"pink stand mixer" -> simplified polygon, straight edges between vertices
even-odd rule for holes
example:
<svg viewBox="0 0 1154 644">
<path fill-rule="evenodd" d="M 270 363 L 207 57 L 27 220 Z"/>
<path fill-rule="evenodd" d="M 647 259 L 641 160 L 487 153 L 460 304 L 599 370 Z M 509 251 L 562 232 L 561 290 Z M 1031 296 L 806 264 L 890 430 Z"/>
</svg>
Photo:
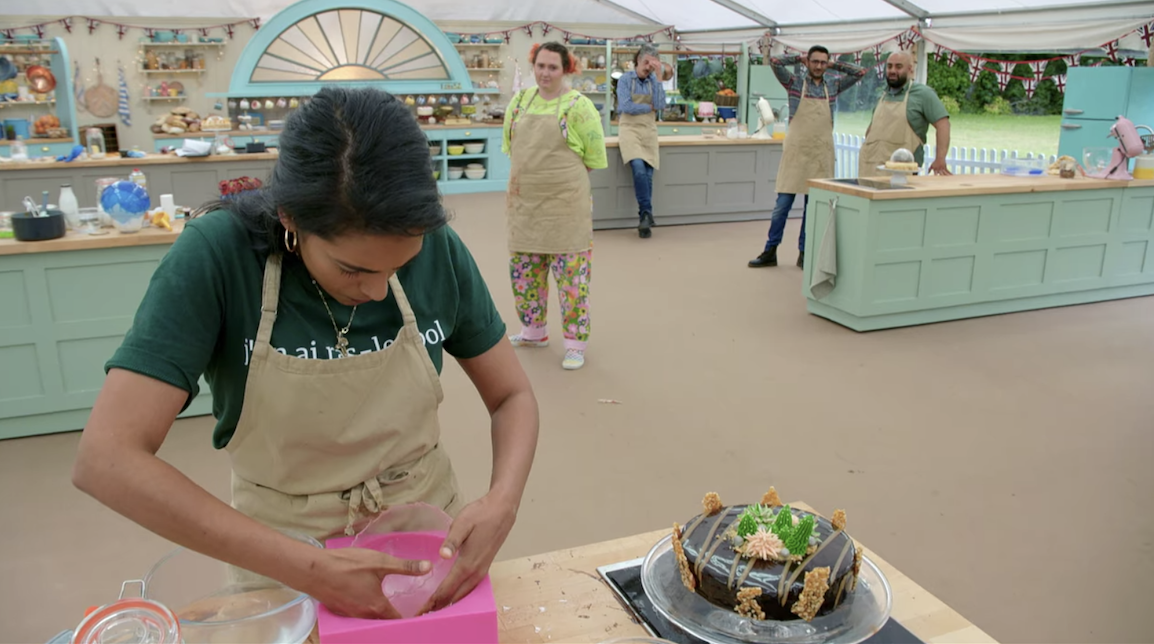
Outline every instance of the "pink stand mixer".
<svg viewBox="0 0 1154 644">
<path fill-rule="evenodd" d="M 1110 162 L 1105 168 L 1095 173 L 1085 173 L 1089 178 L 1131 180 L 1134 179 L 1128 168 L 1130 159 L 1135 158 L 1146 152 L 1154 152 L 1154 129 L 1144 125 L 1136 126 L 1128 119 L 1122 116 L 1118 116 L 1115 123 L 1111 128 L 1109 136 L 1119 139 L 1119 145 L 1115 148 Z M 1150 134 L 1141 136 L 1138 132 L 1138 127 L 1147 130 Z"/>
</svg>

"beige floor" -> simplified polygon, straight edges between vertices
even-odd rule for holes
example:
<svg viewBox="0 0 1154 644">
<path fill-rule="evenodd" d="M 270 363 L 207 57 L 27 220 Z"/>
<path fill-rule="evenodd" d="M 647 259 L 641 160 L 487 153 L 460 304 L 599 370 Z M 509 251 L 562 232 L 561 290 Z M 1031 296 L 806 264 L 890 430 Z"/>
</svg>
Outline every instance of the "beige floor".
<svg viewBox="0 0 1154 644">
<path fill-rule="evenodd" d="M 562 372 L 559 346 L 521 353 L 542 407 L 541 443 L 519 522 L 500 555 L 503 559 L 665 527 L 696 514 L 702 494 L 713 490 L 732 503 L 755 500 L 773 483 L 787 499 L 803 499 L 824 511 L 847 508 L 851 533 L 997 638 L 1007 642 L 1150 642 L 1147 615 L 1154 569 L 1154 521 L 1150 511 L 1154 480 L 1154 399 L 1149 388 L 1154 367 L 1154 297 L 858 335 L 806 313 L 792 250 L 775 270 L 750 270 L 743 265 L 763 243 L 765 223 L 659 228 L 648 242 L 627 231 L 597 233 L 593 282 L 594 334 L 584 371 Z M 77 434 L 4 441 L 0 453 L 0 642 L 40 642 L 81 619 L 83 607 L 115 598 L 122 580 L 138 577 L 171 546 L 77 493 L 68 482 Z M 467 493 L 480 494 L 488 481 L 487 417 L 461 370 L 451 364 L 445 374 L 444 432 Z M 514 322 L 505 264 L 501 194 L 449 199 L 457 214 L 455 226 L 470 245 L 508 322 Z M 227 496 L 227 461 L 209 446 L 210 421 L 203 418 L 178 422 L 161 454 L 216 494 Z M 791 221 L 786 239 L 796 240 L 797 221 Z"/>
</svg>

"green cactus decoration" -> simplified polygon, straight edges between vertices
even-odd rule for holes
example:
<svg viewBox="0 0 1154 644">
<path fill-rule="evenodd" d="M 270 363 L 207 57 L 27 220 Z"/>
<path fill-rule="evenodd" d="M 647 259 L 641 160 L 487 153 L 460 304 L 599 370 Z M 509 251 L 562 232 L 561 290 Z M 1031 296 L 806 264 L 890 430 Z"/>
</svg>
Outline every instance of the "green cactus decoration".
<svg viewBox="0 0 1154 644">
<path fill-rule="evenodd" d="M 771 508 L 758 504 L 747 506 L 747 510 L 751 512 L 752 516 L 758 524 L 767 526 L 771 525 L 773 518 L 773 513 Z"/>
<path fill-rule="evenodd" d="M 808 549 L 810 537 L 814 527 L 814 518 L 810 515 L 805 515 L 799 522 L 797 526 L 793 527 L 792 532 L 789 537 L 783 540 L 790 553 L 798 555 L 804 555 Z"/>
<path fill-rule="evenodd" d="M 793 531 L 793 518 L 790 506 L 786 504 L 778 514 L 776 520 L 770 530 L 779 537 L 788 546 L 789 542 L 789 538 Z"/>
<path fill-rule="evenodd" d="M 752 506 L 748 506 L 741 515 L 738 523 L 737 532 L 740 537 L 745 538 L 758 532 L 758 522 L 754 515 L 755 513 L 751 511 Z"/>
</svg>

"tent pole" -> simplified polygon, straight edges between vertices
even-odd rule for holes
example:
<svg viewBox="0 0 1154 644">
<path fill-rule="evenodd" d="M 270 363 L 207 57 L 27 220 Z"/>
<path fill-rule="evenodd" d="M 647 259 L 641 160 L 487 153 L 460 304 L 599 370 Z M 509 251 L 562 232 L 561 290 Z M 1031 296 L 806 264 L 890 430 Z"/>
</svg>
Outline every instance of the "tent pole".
<svg viewBox="0 0 1154 644">
<path fill-rule="evenodd" d="M 747 44 L 744 41 L 741 45 L 741 54 L 738 60 L 738 86 L 736 89 L 739 97 L 738 104 L 738 123 L 746 123 L 747 104 L 750 98 L 748 94 L 749 84 L 749 78 L 750 58 Z"/>
<path fill-rule="evenodd" d="M 647 24 L 660 25 L 659 21 L 644 15 L 610 0 L 593 0 L 593 1 L 615 10 L 623 14 L 631 17 Z"/>
<path fill-rule="evenodd" d="M 915 82 L 923 84 L 927 84 L 928 78 L 928 47 L 925 39 L 919 39 L 916 45 L 916 55 Z"/>
<path fill-rule="evenodd" d="M 760 25 L 766 27 L 771 27 L 778 26 L 776 22 L 760 13 L 749 8 L 733 0 L 710 0 L 715 4 L 719 5 Z"/>
<path fill-rule="evenodd" d="M 907 0 L 883 0 L 883 1 L 908 15 L 921 20 L 923 20 L 931 15 L 923 8 Z"/>
</svg>

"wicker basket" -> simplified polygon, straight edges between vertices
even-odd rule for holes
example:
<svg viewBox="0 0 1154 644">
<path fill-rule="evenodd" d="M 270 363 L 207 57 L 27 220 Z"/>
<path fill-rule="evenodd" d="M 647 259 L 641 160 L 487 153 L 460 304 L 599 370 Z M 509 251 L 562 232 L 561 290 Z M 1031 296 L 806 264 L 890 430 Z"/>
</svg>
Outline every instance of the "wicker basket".
<svg viewBox="0 0 1154 644">
<path fill-rule="evenodd" d="M 740 96 L 733 96 L 718 94 L 716 94 L 714 102 L 717 107 L 738 107 Z"/>
</svg>

